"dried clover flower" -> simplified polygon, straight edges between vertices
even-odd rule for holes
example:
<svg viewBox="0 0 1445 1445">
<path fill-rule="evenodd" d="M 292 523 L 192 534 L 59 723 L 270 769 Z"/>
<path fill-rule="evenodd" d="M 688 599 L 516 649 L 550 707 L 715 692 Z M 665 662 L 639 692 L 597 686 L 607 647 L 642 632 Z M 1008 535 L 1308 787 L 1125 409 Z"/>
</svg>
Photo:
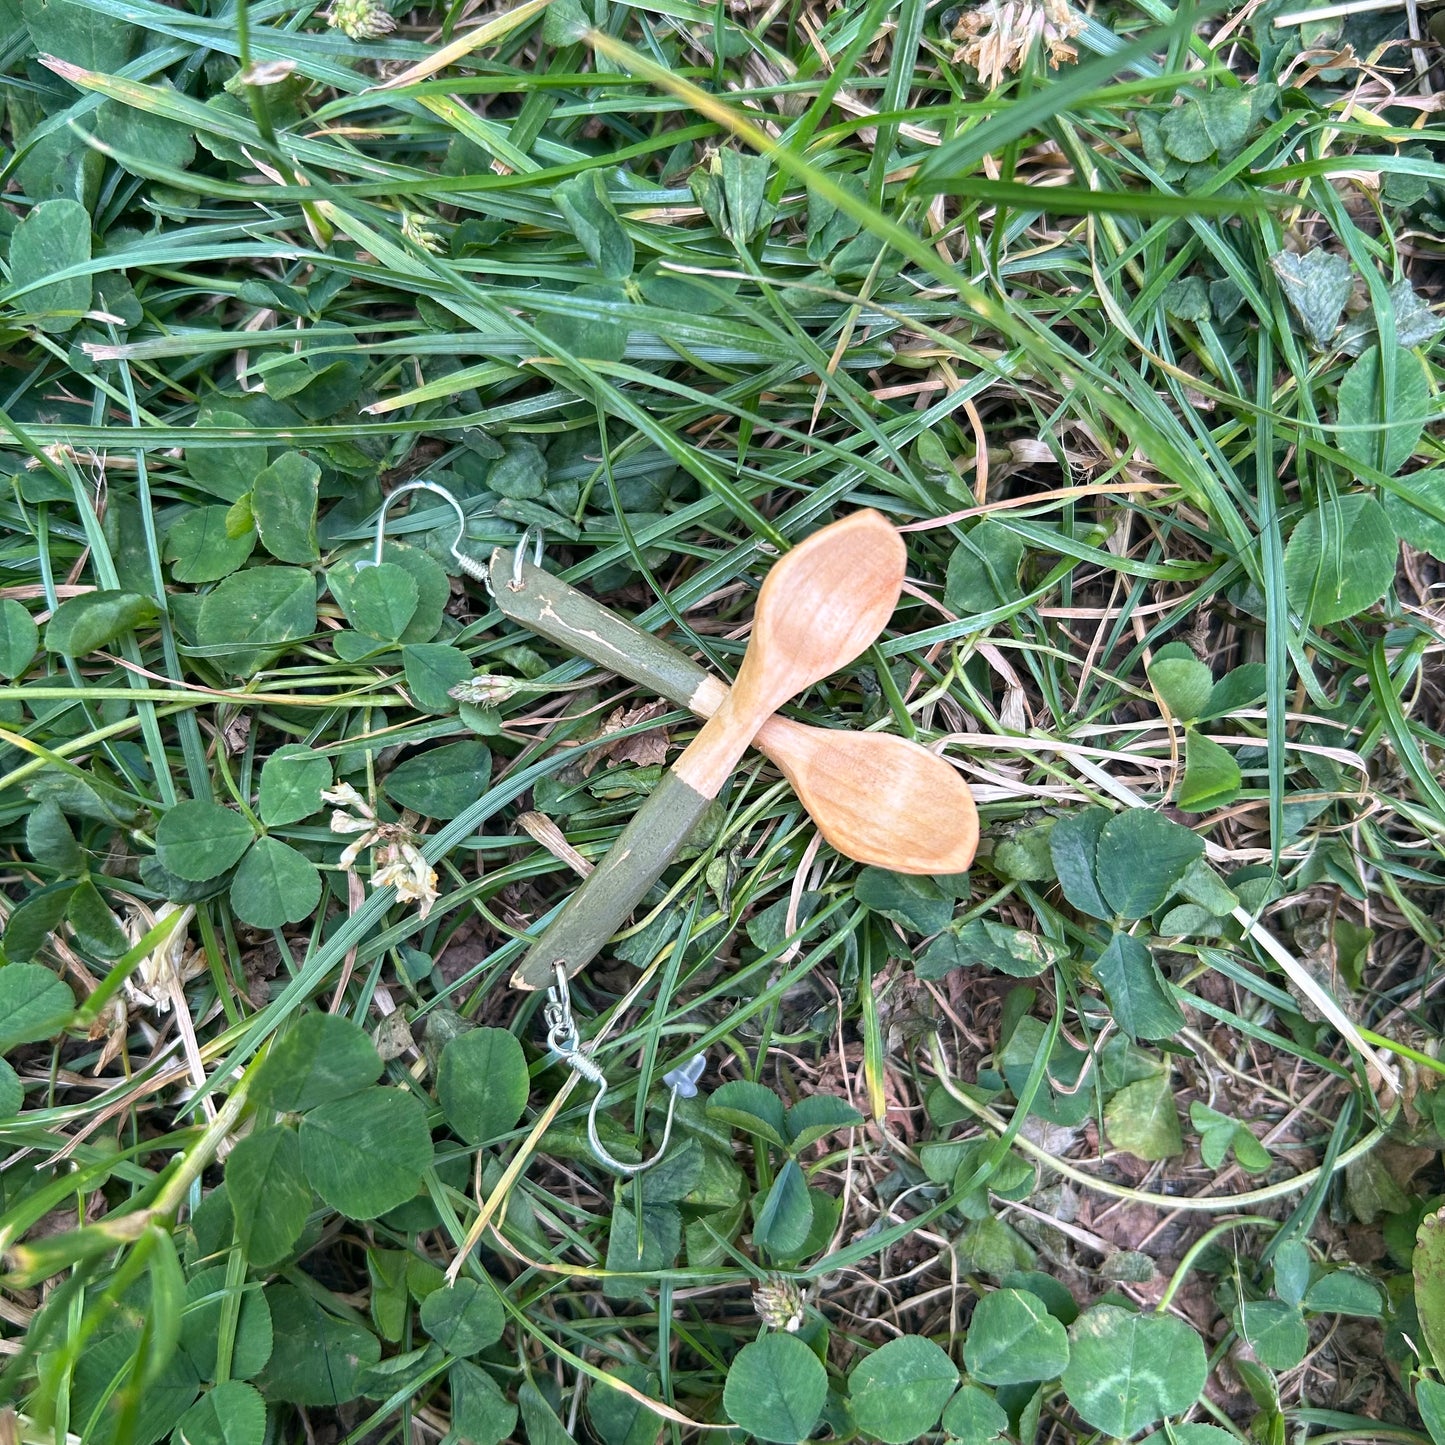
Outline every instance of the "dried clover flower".
<svg viewBox="0 0 1445 1445">
<path fill-rule="evenodd" d="M 335 806 L 330 822 L 331 832 L 353 836 L 338 860 L 343 870 L 350 871 L 363 850 L 375 848 L 370 883 L 373 888 L 394 887 L 399 901 L 418 904 L 420 918 L 425 919 L 439 895 L 437 875 L 420 850 L 420 836 L 413 831 L 417 816 L 405 811 L 397 824 L 383 823 L 365 798 L 350 784 L 343 782 L 321 793 L 322 800 Z"/>
<path fill-rule="evenodd" d="M 449 696 L 461 702 L 479 706 L 494 705 L 505 700 L 519 689 L 519 680 L 510 676 L 481 674 L 455 685 L 449 689 Z"/>
<path fill-rule="evenodd" d="M 391 886 L 395 888 L 398 899 L 403 902 L 419 903 L 419 917 L 425 919 L 438 896 L 437 875 L 414 842 L 406 839 L 395 839 L 378 849 L 370 882 L 376 888 Z"/>
<path fill-rule="evenodd" d="M 981 82 L 989 91 L 1000 87 L 1008 73 L 1018 73 L 1041 41 L 1046 46 L 1050 67 L 1077 60 L 1077 49 L 1070 43 L 1083 29 L 1083 20 L 1071 12 L 1067 0 L 989 0 L 963 13 L 953 27 L 952 38 L 961 43 L 953 60 L 977 68 Z"/>
</svg>

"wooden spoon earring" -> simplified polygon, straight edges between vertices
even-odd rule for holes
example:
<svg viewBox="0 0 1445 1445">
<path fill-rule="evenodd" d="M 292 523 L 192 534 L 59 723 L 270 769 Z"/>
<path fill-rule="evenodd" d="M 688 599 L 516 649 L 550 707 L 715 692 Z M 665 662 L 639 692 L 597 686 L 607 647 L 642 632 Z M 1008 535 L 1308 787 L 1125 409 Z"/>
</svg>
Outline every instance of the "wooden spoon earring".
<svg viewBox="0 0 1445 1445">
<path fill-rule="evenodd" d="M 980 831 L 972 790 L 951 764 L 919 743 L 893 734 L 811 726 L 774 714 L 759 729 L 753 744 L 781 770 L 827 842 L 838 852 L 858 862 L 918 876 L 963 873 L 972 864 Z M 715 714 L 728 694 L 728 686 L 667 641 L 640 628 L 550 572 L 500 547 L 492 555 L 487 575 L 489 590 L 503 614 L 534 632 L 706 718 Z"/>
<path fill-rule="evenodd" d="M 856 659 L 881 633 L 898 602 L 906 565 L 906 548 L 900 535 L 879 512 L 866 509 L 825 527 L 785 554 L 775 565 L 760 590 L 751 639 L 731 691 L 629 823 L 606 856 L 527 953 L 511 982 L 527 990 L 555 986 L 559 965 L 569 977 L 591 960 L 639 903 L 723 785 L 763 724 L 784 702 Z"/>
</svg>

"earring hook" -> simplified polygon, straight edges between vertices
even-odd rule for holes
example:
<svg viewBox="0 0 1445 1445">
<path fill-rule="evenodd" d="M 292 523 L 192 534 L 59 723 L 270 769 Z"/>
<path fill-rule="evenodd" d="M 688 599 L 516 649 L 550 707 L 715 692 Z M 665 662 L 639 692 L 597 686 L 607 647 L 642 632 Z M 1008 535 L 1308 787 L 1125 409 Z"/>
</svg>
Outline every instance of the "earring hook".
<svg viewBox="0 0 1445 1445">
<path fill-rule="evenodd" d="M 543 529 L 538 524 L 530 524 L 525 528 L 514 552 L 512 577 L 510 588 L 513 592 L 522 591 L 522 571 L 529 539 L 533 548 L 532 567 L 539 568 L 542 562 L 544 539 Z"/>
<path fill-rule="evenodd" d="M 444 486 L 425 480 L 416 480 L 396 488 L 385 498 L 377 518 L 373 555 L 369 562 L 362 561 L 361 566 L 378 566 L 382 564 L 387 513 L 392 504 L 405 493 L 416 491 L 426 491 L 441 497 L 452 509 L 456 515 L 458 526 L 457 534 L 449 549 L 451 555 L 464 573 L 476 580 L 486 582 L 486 569 L 482 564 L 461 551 L 460 544 L 465 536 L 467 520 L 466 515 L 456 497 Z"/>
<path fill-rule="evenodd" d="M 593 1059 L 582 1050 L 578 1030 L 572 1014 L 565 964 L 560 961 L 554 964 L 556 982 L 548 990 L 548 1000 L 544 1008 L 544 1018 L 548 1026 L 548 1043 L 578 1075 L 594 1085 L 596 1090 L 588 1115 L 588 1141 L 593 1154 L 604 1167 L 626 1177 L 639 1175 L 661 1161 L 667 1151 L 678 1098 L 694 1098 L 698 1092 L 697 1083 L 706 1066 L 706 1056 L 700 1053 L 663 1076 L 670 1093 L 663 1134 L 657 1152 L 633 1165 L 615 1158 L 600 1140 L 597 1117 L 609 1087 L 606 1077 Z"/>
</svg>

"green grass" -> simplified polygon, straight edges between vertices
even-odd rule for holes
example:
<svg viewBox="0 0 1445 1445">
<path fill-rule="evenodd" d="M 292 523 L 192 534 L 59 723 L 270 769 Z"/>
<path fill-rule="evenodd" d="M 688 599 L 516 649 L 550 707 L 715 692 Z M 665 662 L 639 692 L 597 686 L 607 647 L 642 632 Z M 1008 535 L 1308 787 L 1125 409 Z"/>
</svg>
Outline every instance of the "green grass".
<svg viewBox="0 0 1445 1445">
<path fill-rule="evenodd" d="M 1445 165 L 1399 14 L 1383 11 L 1277 27 L 1283 0 L 1240 13 L 1143 3 L 1048 15 L 1077 61 L 1032 47 L 989 89 L 941 6 L 612 4 L 396 10 L 397 28 L 356 41 L 287 0 L 0 0 L 6 91 L 0 306 L 0 923 L 0 1225 L 4 1401 L 25 1441 L 495 1440 L 942 1439 L 1408 1440 L 1445 1442 L 1437 975 L 1445 830 L 1440 609 L 1445 522 L 1435 315 Z M 620 1182 L 587 1149 L 588 1087 L 546 1054 L 541 1000 L 507 987 L 528 939 L 576 887 L 559 839 L 596 861 L 696 727 L 681 710 L 629 718 L 650 694 L 510 624 L 450 557 L 454 516 L 422 492 L 390 511 L 385 567 L 361 573 L 384 496 L 423 477 L 460 499 L 472 559 L 541 527 L 547 567 L 729 678 L 772 557 L 828 520 L 873 506 L 905 531 L 911 584 L 877 646 L 787 710 L 806 723 L 897 731 L 945 755 L 976 790 L 984 843 L 968 877 L 911 880 L 834 855 L 770 765 L 752 753 L 653 895 L 573 990 L 579 1025 L 609 1083 L 601 1137 L 622 1158 L 655 1150 L 667 1072 L 702 1050 L 709 1068 L 655 1170 Z M 490 700 L 456 705 L 446 687 L 476 673 L 500 679 Z M 371 878 L 403 864 L 428 906 Z M 1310 69 L 1341 50 L 1376 68 Z"/>
</svg>

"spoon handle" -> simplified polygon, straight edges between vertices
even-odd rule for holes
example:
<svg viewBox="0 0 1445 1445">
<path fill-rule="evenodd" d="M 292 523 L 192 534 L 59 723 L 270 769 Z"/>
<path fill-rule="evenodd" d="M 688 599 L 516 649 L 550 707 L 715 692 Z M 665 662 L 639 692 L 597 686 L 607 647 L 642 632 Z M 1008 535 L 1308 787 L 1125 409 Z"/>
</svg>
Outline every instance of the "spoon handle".
<svg viewBox="0 0 1445 1445">
<path fill-rule="evenodd" d="M 704 716 L 712 715 L 729 693 L 726 686 L 673 646 L 640 628 L 547 571 L 498 548 L 492 554 L 489 570 L 490 591 L 503 614 L 534 632 L 654 691 L 672 702 Z M 512 980 L 514 986 L 535 990 L 552 985 L 554 962 L 565 961 L 570 975 L 597 954 L 670 863 L 711 802 L 669 769 L 607 854 L 524 957 Z"/>
<path fill-rule="evenodd" d="M 517 559 L 512 552 L 498 548 L 491 555 L 488 580 L 494 601 L 503 614 L 533 632 L 700 715 L 711 716 L 726 694 L 726 686 L 672 645 L 641 628 L 544 569 Z"/>
<path fill-rule="evenodd" d="M 736 705 L 731 692 L 638 809 L 617 840 L 524 957 L 511 980 L 513 987 L 536 990 L 554 984 L 556 965 L 563 965 L 569 977 L 591 961 L 659 878 L 749 746 L 760 723 L 754 709 Z"/>
<path fill-rule="evenodd" d="M 555 966 L 560 963 L 571 977 L 595 957 L 659 878 L 701 818 L 710 801 L 673 770 L 667 771 L 591 874 L 582 882 L 523 958 L 511 980 L 512 986 L 529 990 L 545 989 L 555 982 Z"/>
</svg>

